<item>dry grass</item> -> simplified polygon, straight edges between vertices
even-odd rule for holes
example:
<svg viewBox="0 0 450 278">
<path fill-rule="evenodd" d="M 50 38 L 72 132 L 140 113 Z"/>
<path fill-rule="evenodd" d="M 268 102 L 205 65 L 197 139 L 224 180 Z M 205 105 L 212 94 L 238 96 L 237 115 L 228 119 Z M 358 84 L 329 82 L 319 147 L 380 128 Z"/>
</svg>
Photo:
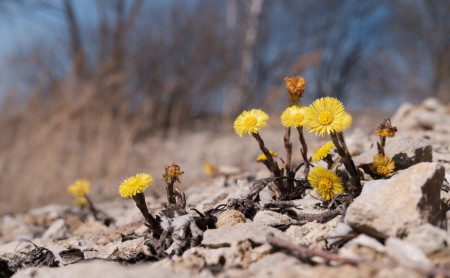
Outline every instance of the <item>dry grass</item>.
<svg viewBox="0 0 450 278">
<path fill-rule="evenodd" d="M 21 212 L 37 206 L 53 203 L 69 203 L 71 198 L 66 192 L 67 186 L 78 178 L 86 178 L 92 182 L 93 198 L 99 200 L 118 198 L 117 187 L 123 179 L 139 172 L 147 172 L 155 176 L 155 189 L 161 189 L 164 166 L 173 161 L 178 161 L 186 174 L 183 177 L 183 185 L 188 186 L 199 182 L 205 178 L 202 171 L 202 164 L 207 161 L 217 165 L 234 165 L 253 172 L 261 166 L 253 162 L 259 151 L 251 137 L 238 138 L 232 130 L 232 121 L 227 129 L 220 131 L 207 128 L 214 125 L 214 120 L 200 122 L 195 131 L 181 131 L 170 129 L 165 132 L 148 131 L 147 127 L 153 119 L 147 116 L 144 112 L 132 114 L 126 111 L 127 107 L 95 96 L 87 86 L 76 98 L 53 97 L 51 101 L 33 100 L 23 109 L 0 120 L 0 215 L 12 212 Z M 262 133 L 267 145 L 283 155 L 282 138 L 283 131 L 277 116 L 272 116 L 269 125 Z M 320 143 L 312 136 L 307 138 L 311 151 Z M 300 161 L 300 156 L 293 158 Z"/>
</svg>

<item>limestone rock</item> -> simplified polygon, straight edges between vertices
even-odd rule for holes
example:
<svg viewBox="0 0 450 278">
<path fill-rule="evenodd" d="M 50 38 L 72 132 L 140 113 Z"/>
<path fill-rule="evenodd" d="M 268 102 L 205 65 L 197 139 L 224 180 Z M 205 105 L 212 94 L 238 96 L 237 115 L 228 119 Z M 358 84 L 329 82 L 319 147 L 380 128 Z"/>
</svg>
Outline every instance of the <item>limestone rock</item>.
<svg viewBox="0 0 450 278">
<path fill-rule="evenodd" d="M 159 263 L 134 265 L 133 267 L 122 265 L 118 263 L 96 260 L 69 265 L 64 267 L 52 268 L 47 267 L 35 268 L 30 268 L 23 270 L 17 272 L 13 277 L 24 278 L 44 278 L 42 277 L 49 278 L 95 277 L 122 278 L 120 277 L 141 278 L 151 272 L 151 276 L 156 278 L 161 277 L 199 277 L 198 275 L 194 275 L 187 273 L 176 273 L 168 267 Z"/>
<path fill-rule="evenodd" d="M 423 251 L 427 255 L 437 252 L 442 250 L 450 245 L 450 237 L 445 231 L 438 228 L 429 224 L 425 224 L 410 230 L 407 237 L 403 240 L 417 247 Z"/>
<path fill-rule="evenodd" d="M 439 210 L 440 204 L 440 188 L 443 183 L 444 173 L 443 167 L 436 163 L 420 163 L 400 173 L 396 179 L 388 182 L 388 184 L 371 195 L 359 197 L 350 205 L 347 211 L 345 220 L 354 229 L 375 237 L 386 238 L 390 236 L 401 236 L 406 235 L 407 229 L 415 227 L 428 222 L 433 215 Z"/>
<path fill-rule="evenodd" d="M 288 223 L 292 220 L 289 216 L 275 212 L 267 210 L 263 210 L 265 211 L 261 211 L 256 214 L 253 220 L 254 223 L 265 224 L 263 225 L 280 224 Z"/>
<path fill-rule="evenodd" d="M 325 241 L 320 239 L 325 238 L 336 226 L 339 222 L 341 216 L 338 216 L 326 223 L 309 222 L 301 226 L 293 225 L 288 228 L 285 233 L 295 239 L 298 243 L 307 245 L 315 249 L 322 249 L 325 245 Z"/>
<path fill-rule="evenodd" d="M 7 215 L 3 217 L 2 222 L 0 228 L 0 232 L 2 236 L 0 239 L 0 241 L 6 241 L 24 239 L 29 239 L 33 238 L 33 232 L 29 226 L 24 223 L 23 218 L 19 217 L 9 216 Z"/>
<path fill-rule="evenodd" d="M 352 228 L 348 225 L 344 223 L 340 222 L 336 224 L 336 226 L 328 235 L 328 237 L 335 237 L 337 238 L 333 238 L 327 239 L 328 244 L 331 245 L 342 240 L 343 239 L 338 237 L 348 235 L 354 232 Z"/>
<path fill-rule="evenodd" d="M 298 277 L 300 272 L 302 277 L 314 277 L 314 272 L 312 268 L 301 264 L 296 258 L 292 257 L 280 252 L 275 253 L 265 257 L 253 264 L 248 269 L 252 277 Z"/>
<path fill-rule="evenodd" d="M 415 164 L 422 162 L 432 162 L 432 146 L 425 142 L 415 139 L 413 139 L 399 135 L 393 138 L 388 138 L 385 147 L 385 152 L 395 163 L 395 171 L 405 169 Z M 362 168 L 367 172 L 370 172 L 369 166 L 373 163 L 373 158 L 377 153 L 377 146 L 374 144 L 370 149 L 358 156 L 354 157 L 354 161 L 356 165 Z"/>
<path fill-rule="evenodd" d="M 362 193 L 361 191 L 360 197 L 370 196 L 371 195 L 380 189 L 384 187 L 390 182 L 391 182 L 398 177 L 398 175 L 394 175 L 389 179 L 382 179 L 369 181 L 364 183 L 363 186 Z"/>
<path fill-rule="evenodd" d="M 136 257 L 137 254 L 141 253 L 146 255 L 150 255 L 148 248 L 144 243 L 145 239 L 143 238 L 137 238 L 137 239 L 125 241 L 126 242 L 113 242 L 107 245 L 106 252 L 116 259 L 120 259 L 126 261 Z"/>
<path fill-rule="evenodd" d="M 64 244 L 64 248 L 69 249 L 78 249 L 82 251 L 86 260 L 91 259 L 97 258 L 106 259 L 110 254 L 107 253 L 105 248 L 101 247 L 90 241 L 86 240 L 75 240 L 73 241 L 69 241 Z"/>
<path fill-rule="evenodd" d="M 395 114 L 391 119 L 393 124 L 401 128 L 401 130 L 433 130 L 439 125 L 443 123 L 449 122 L 450 116 L 448 112 L 446 114 L 446 109 L 438 100 L 434 99 L 426 99 L 421 106 L 416 107 L 410 104 L 404 104 L 399 108 Z"/>
<path fill-rule="evenodd" d="M 379 253 L 385 253 L 386 249 L 384 245 L 374 238 L 366 235 L 365 234 L 361 234 L 355 238 L 344 245 L 345 248 L 357 248 L 362 246 L 367 247 Z"/>
<path fill-rule="evenodd" d="M 68 227 L 63 219 L 60 219 L 56 221 L 43 233 L 42 238 L 47 240 L 51 239 L 56 240 L 66 239 L 70 235 L 70 231 Z"/>
<path fill-rule="evenodd" d="M 218 228 L 225 227 L 229 227 L 234 226 L 240 223 L 245 223 L 246 219 L 243 213 L 239 211 L 233 209 L 229 209 L 222 213 L 218 218 L 216 225 Z"/>
<path fill-rule="evenodd" d="M 269 233 L 273 233 L 275 236 L 285 240 L 292 240 L 291 238 L 279 230 L 271 227 L 259 224 L 253 223 L 242 223 L 231 227 L 224 227 L 216 229 L 210 229 L 205 231 L 203 235 L 202 245 L 207 246 L 213 248 L 231 246 L 232 243 L 239 242 L 247 240 L 251 240 L 258 243 L 266 243 L 266 238 Z"/>
<path fill-rule="evenodd" d="M 417 247 L 398 238 L 393 237 L 389 237 L 386 241 L 386 251 L 389 256 L 397 260 L 399 264 L 409 267 L 416 267 L 427 268 L 431 266 L 431 263 L 422 251 Z"/>
</svg>

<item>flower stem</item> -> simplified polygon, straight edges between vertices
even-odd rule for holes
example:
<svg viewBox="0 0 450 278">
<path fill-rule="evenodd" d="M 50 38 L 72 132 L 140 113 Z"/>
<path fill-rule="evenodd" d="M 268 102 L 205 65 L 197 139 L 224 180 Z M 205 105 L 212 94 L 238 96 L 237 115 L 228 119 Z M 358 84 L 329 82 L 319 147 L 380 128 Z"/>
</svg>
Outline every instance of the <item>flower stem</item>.
<svg viewBox="0 0 450 278">
<path fill-rule="evenodd" d="M 332 157 L 329 153 L 323 160 L 327 163 L 328 170 L 329 169 L 331 170 L 334 164 L 334 160 L 333 162 Z"/>
<path fill-rule="evenodd" d="M 378 151 L 378 153 L 384 156 L 385 155 L 385 151 L 384 149 L 386 141 L 386 137 L 382 136 L 380 136 L 380 141 L 381 142 L 377 143 Z"/>
<path fill-rule="evenodd" d="M 267 164 L 266 164 L 274 177 L 282 177 L 283 175 L 282 171 L 279 169 L 278 164 L 274 161 L 272 156 L 269 151 L 265 146 L 263 139 L 261 137 L 257 131 L 256 133 L 252 133 L 252 135 L 257 141 L 261 150 L 266 157 Z M 282 180 L 280 180 L 274 182 L 278 188 L 278 189 L 282 195 L 283 195 L 287 194 L 286 189 Z"/>
<path fill-rule="evenodd" d="M 308 160 L 307 153 L 308 151 L 305 139 L 303 133 L 303 129 L 301 126 L 297 127 L 297 128 L 299 135 L 299 139 L 301 144 L 301 148 L 300 149 L 302 157 L 305 163 L 305 165 L 304 176 L 307 177 L 309 173 L 310 165 L 309 158 Z"/>
<path fill-rule="evenodd" d="M 284 144 L 286 151 L 286 164 L 285 162 L 286 175 L 291 178 L 293 178 L 294 177 L 291 166 L 292 149 L 292 145 L 290 142 L 291 133 L 291 129 L 290 127 L 286 127 L 286 132 L 284 138 Z"/>
<path fill-rule="evenodd" d="M 145 199 L 145 195 L 142 193 L 138 193 L 132 197 L 136 204 L 136 205 L 143 215 L 146 222 L 145 225 L 152 230 L 155 234 L 160 235 L 162 231 L 160 226 L 156 219 L 149 213 L 147 205 Z"/>
<path fill-rule="evenodd" d="M 90 198 L 85 194 L 84 196 L 87 201 L 89 208 L 90 211 L 96 220 L 99 221 L 101 220 L 99 216 L 98 215 L 98 211 L 96 207 L 94 205 Z"/>
<path fill-rule="evenodd" d="M 176 204 L 176 200 L 173 189 L 173 183 L 167 183 L 166 190 L 167 195 L 167 199 L 170 205 L 171 204 Z"/>
<path fill-rule="evenodd" d="M 362 189 L 359 172 L 356 167 L 350 154 L 346 146 L 342 133 L 335 134 L 333 131 L 330 135 L 332 140 L 336 147 L 338 154 L 342 157 L 343 161 L 345 167 L 352 179 L 352 182 L 355 188 L 355 192 L 354 193 L 355 197 L 360 195 Z"/>
</svg>

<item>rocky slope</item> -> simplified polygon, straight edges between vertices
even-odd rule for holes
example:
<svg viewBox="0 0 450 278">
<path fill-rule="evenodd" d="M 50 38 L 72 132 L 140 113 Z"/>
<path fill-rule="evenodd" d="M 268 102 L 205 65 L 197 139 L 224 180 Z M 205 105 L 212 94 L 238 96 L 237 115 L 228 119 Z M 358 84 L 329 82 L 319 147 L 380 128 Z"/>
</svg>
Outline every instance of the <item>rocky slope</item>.
<svg viewBox="0 0 450 278">
<path fill-rule="evenodd" d="M 156 256 L 149 246 L 149 233 L 138 210 L 132 201 L 122 200 L 98 204 L 99 209 L 115 219 L 115 223 L 107 226 L 93 218 L 87 211 L 67 206 L 49 206 L 32 210 L 26 214 L 4 216 L 1 223 L 0 254 L 0 277 L 95 277 L 99 276 L 118 277 L 199 277 L 318 277 L 424 277 L 429 276 L 450 277 L 450 234 L 448 228 L 450 201 L 449 185 L 450 177 L 450 106 L 444 106 L 433 99 L 428 99 L 421 106 L 402 105 L 391 120 L 399 129 L 397 136 L 386 143 L 386 154 L 392 157 L 398 167 L 394 175 L 388 179 L 373 180 L 369 175 L 365 175 L 363 193 L 353 200 L 343 198 L 324 206 L 312 190 L 307 193 L 304 198 L 281 203 L 273 200 L 267 187 L 254 191 L 260 184 L 254 183 L 251 177 L 228 177 L 227 187 L 223 176 L 215 178 L 186 190 L 187 208 L 194 208 L 201 212 L 209 211 L 217 219 L 216 228 L 203 231 L 200 244 L 180 254 L 171 254 L 164 258 Z M 376 138 L 357 129 L 346 138 L 356 164 L 364 171 L 376 152 Z M 151 212 L 157 215 L 165 206 L 166 200 L 148 196 L 147 202 Z M 190 220 L 198 216 L 197 212 L 188 210 Z M 179 240 L 190 237 L 189 233 L 180 235 Z M 265 172 L 257 174 L 257 178 L 267 176 Z"/>
</svg>

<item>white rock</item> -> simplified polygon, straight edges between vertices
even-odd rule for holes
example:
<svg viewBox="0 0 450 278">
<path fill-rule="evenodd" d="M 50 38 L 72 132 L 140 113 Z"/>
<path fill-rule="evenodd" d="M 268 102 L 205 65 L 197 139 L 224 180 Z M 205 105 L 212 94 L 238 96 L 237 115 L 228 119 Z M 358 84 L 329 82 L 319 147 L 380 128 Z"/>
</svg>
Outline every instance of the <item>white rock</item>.
<svg viewBox="0 0 450 278">
<path fill-rule="evenodd" d="M 57 220 L 46 230 L 42 236 L 42 239 L 47 239 L 59 240 L 64 239 L 68 237 L 70 233 L 69 227 L 68 227 L 63 219 L 58 219 L 60 220 Z"/>
<path fill-rule="evenodd" d="M 387 185 L 370 195 L 356 198 L 347 210 L 345 220 L 354 229 L 375 237 L 386 238 L 390 236 L 403 236 L 407 234 L 407 230 L 429 222 L 432 217 L 440 210 L 440 189 L 443 182 L 444 175 L 444 171 L 443 167 L 436 163 L 421 163 L 411 167 L 406 170 L 401 172 L 395 180 L 389 181 Z"/>
<path fill-rule="evenodd" d="M 338 237 L 340 236 L 344 236 L 349 234 L 353 232 L 353 229 L 348 225 L 344 223 L 340 222 L 336 225 L 336 226 L 328 235 L 328 237 L 337 237 L 335 238 L 327 239 L 328 244 L 331 245 L 341 240 L 342 239 Z"/>
<path fill-rule="evenodd" d="M 317 249 L 321 249 L 325 246 L 325 242 L 324 238 L 328 236 L 330 232 L 334 229 L 339 222 L 341 216 L 338 216 L 326 223 L 309 222 L 301 226 L 293 225 L 288 228 L 285 233 L 295 239 L 296 243 L 304 244 L 313 248 Z"/>
<path fill-rule="evenodd" d="M 423 251 L 427 255 L 437 252 L 442 250 L 450 245 L 450 237 L 445 231 L 438 228 L 429 224 L 425 224 L 410 230 L 407 237 L 403 240 L 417 247 Z"/>
<path fill-rule="evenodd" d="M 420 140 L 410 138 L 406 136 L 399 135 L 393 138 L 388 138 L 385 147 L 385 152 L 395 163 L 395 170 L 405 169 L 415 164 L 422 162 L 432 162 L 432 147 L 430 144 Z M 374 155 L 378 153 L 375 143 L 374 146 L 360 155 L 353 158 L 355 163 L 355 164 L 362 168 L 367 172 L 371 171 L 368 167 L 372 164 Z"/>
<path fill-rule="evenodd" d="M 391 257 L 397 260 L 399 264 L 409 267 L 413 267 L 427 268 L 431 266 L 431 262 L 429 260 L 421 250 L 417 247 L 398 238 L 394 237 L 389 237 L 386 241 L 386 253 Z"/>
<path fill-rule="evenodd" d="M 369 181 L 365 183 L 364 183 L 362 191 L 359 197 L 363 197 L 372 195 L 374 193 L 388 184 L 388 183 L 393 181 L 397 176 L 398 175 L 395 175 L 389 179 L 382 179 Z"/>
<path fill-rule="evenodd" d="M 353 249 L 351 248 L 362 246 L 370 248 L 379 253 L 385 253 L 386 249 L 384 245 L 374 238 L 366 235 L 365 234 L 361 234 L 355 238 L 344 245 L 344 248 L 348 248 Z"/>
<path fill-rule="evenodd" d="M 288 223 L 292 220 L 289 216 L 275 212 L 267 210 L 263 210 L 265 211 L 259 211 L 255 216 L 253 219 L 253 222 L 265 225 L 276 224 L 281 224 Z"/>
<path fill-rule="evenodd" d="M 231 246 L 232 243 L 244 241 L 249 239 L 255 242 L 261 243 L 265 243 L 268 234 L 273 233 L 277 237 L 289 241 L 293 239 L 291 238 L 279 230 L 271 227 L 259 224 L 253 223 L 243 223 L 230 227 L 224 227 L 216 229 L 209 229 L 204 232 L 203 236 L 202 245 L 212 247 L 212 248 L 221 247 Z"/>
<path fill-rule="evenodd" d="M 149 263 L 130 266 L 126 266 L 118 263 L 97 260 L 91 261 L 83 262 L 56 268 L 43 267 L 39 268 L 30 268 L 23 270 L 17 272 L 13 277 L 22 278 L 44 278 L 62 278 L 85 277 L 97 277 L 120 278 L 124 277 L 135 278 L 141 278 L 151 274 L 151 277 L 157 278 L 174 277 L 199 277 L 199 275 L 195 275 L 188 273 L 176 273 L 168 267 L 166 261 L 162 261 L 163 264 L 158 263 L 150 264 Z"/>
</svg>

